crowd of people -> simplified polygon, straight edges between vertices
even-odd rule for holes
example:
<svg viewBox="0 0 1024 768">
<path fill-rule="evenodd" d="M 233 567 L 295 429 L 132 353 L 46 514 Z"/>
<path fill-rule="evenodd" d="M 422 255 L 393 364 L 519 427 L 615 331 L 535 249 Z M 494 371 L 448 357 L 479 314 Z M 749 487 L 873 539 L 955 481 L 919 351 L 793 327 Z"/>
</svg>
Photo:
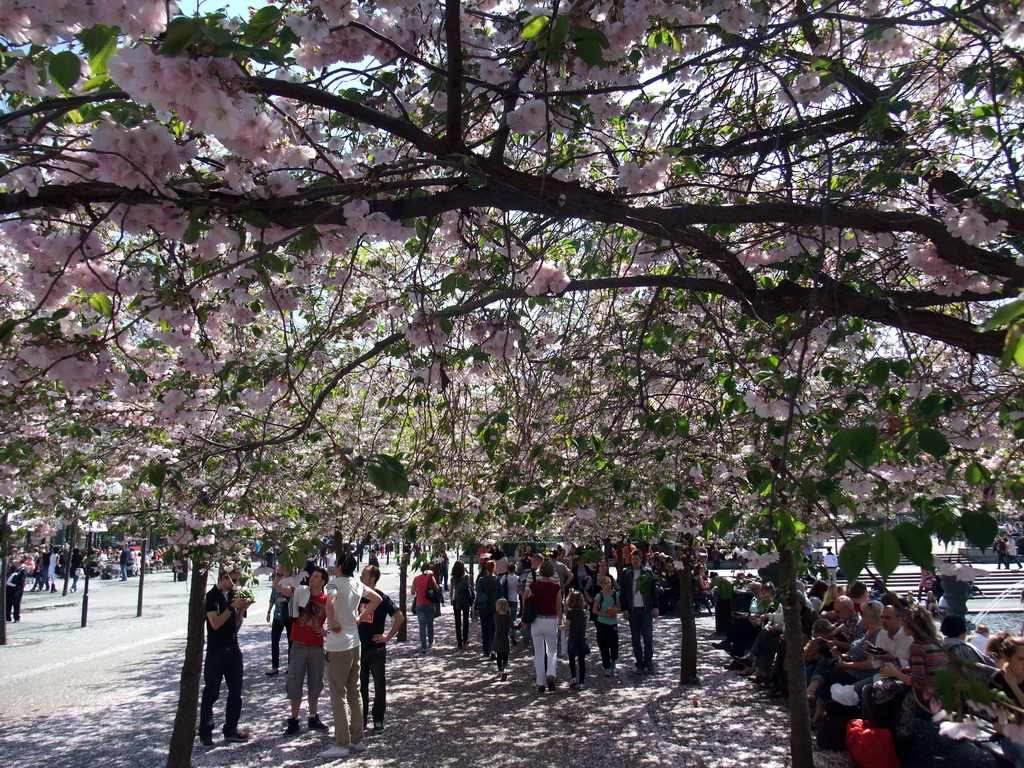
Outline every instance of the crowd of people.
<svg viewBox="0 0 1024 768">
<path fill-rule="evenodd" d="M 7 556 L 7 577 L 5 585 L 6 622 L 20 622 L 23 597 L 26 592 L 58 593 L 63 591 L 63 582 L 68 581 L 68 592 L 77 593 L 85 577 L 126 580 L 139 576 L 143 568 L 141 548 L 131 546 L 126 542 L 88 549 L 69 545 L 43 544 L 32 547 L 12 547 Z M 163 570 L 163 549 L 150 549 L 145 552 L 145 573 Z"/>
<path fill-rule="evenodd" d="M 991 691 L 1002 691 L 1013 707 L 1024 707 L 1024 638 L 1004 632 L 991 636 L 986 626 L 978 625 L 970 635 L 965 617 L 947 610 L 938 622 L 923 602 L 890 593 L 879 582 L 871 589 L 858 580 L 841 589 L 837 583 L 820 580 L 809 584 L 799 582 L 800 618 L 805 640 L 803 655 L 807 700 L 820 744 L 842 749 L 847 722 L 858 717 L 891 732 L 895 750 L 910 748 L 915 718 L 930 718 L 942 708 L 936 689 L 936 677 L 941 670 L 954 668 L 959 679 L 986 681 Z M 780 597 L 773 583 L 758 581 L 756 574 L 737 573 L 732 585 L 717 596 L 734 610 L 718 613 L 717 631 L 725 637 L 714 645 L 729 655 L 727 666 L 773 697 L 788 697 L 788 681 L 784 668 L 786 653 Z M 1019 746 L 1002 736 L 1002 727 L 996 717 L 991 734 L 1011 761 L 1019 760 Z M 992 714 L 991 701 L 967 701 L 967 710 Z"/>
<path fill-rule="evenodd" d="M 622 564 L 615 574 L 604 556 L 584 562 L 579 551 L 557 547 L 543 554 L 524 546 L 510 559 L 500 547 L 480 554 L 476 579 L 459 559 L 448 568 L 447 554 L 421 558 L 422 565 L 410 585 L 411 612 L 417 619 L 419 652 L 428 654 L 434 646 L 434 624 L 444 604 L 452 605 L 457 650 L 476 648 L 484 659 L 493 663 L 497 679 L 507 681 L 512 647 L 522 642 L 533 651 L 534 678 L 538 696 L 560 688 L 559 657 L 568 661 L 569 687 L 577 690 L 586 686 L 591 637 L 596 641 L 603 675 L 613 677 L 619 662 L 619 626 L 628 631 L 636 675 L 655 673 L 653 622 L 662 604 L 665 567 L 659 577 L 647 563 L 656 555 L 629 545 L 615 555 L 612 565 Z M 277 677 L 287 661 L 286 688 L 287 709 L 282 737 L 301 733 L 300 711 L 305 694 L 308 731 L 329 730 L 319 717 L 319 697 L 328 678 L 334 724 L 334 743 L 323 753 L 325 757 L 340 757 L 363 750 L 366 729 L 383 730 L 387 719 L 386 649 L 406 620 L 391 596 L 378 589 L 380 556 L 389 557 L 384 544 L 370 546 L 366 566 L 360 570 L 357 550 L 335 558 L 333 551 L 310 559 L 304 570 L 290 571 L 277 564 L 265 618 L 271 625 L 271 666 L 264 674 Z M 213 707 L 224 684 L 228 690 L 222 730 L 224 743 L 244 743 L 250 736 L 240 729 L 242 663 L 237 634 L 251 602 L 237 584 L 244 574 L 225 567 L 206 599 L 208 644 L 198 732 L 201 745 L 215 747 Z M 471 622 L 478 628 L 476 638 L 470 633 Z M 287 656 L 283 655 L 282 639 L 287 639 Z"/>
</svg>

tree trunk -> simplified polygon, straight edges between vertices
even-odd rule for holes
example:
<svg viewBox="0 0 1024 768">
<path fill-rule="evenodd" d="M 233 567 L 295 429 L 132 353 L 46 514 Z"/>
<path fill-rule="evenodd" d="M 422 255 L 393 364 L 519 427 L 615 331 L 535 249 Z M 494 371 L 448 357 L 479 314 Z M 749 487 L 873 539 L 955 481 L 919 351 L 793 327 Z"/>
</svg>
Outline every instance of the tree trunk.
<svg viewBox="0 0 1024 768">
<path fill-rule="evenodd" d="M 697 642 L 692 589 L 692 545 L 683 555 L 682 561 L 683 567 L 677 571 L 680 594 L 678 604 L 681 626 L 680 685 L 698 684 L 699 680 L 697 670 Z"/>
<path fill-rule="evenodd" d="M 401 642 L 407 641 L 407 630 L 410 623 L 410 613 L 408 609 L 408 584 L 409 544 L 403 540 L 398 554 L 400 571 L 399 576 L 399 607 L 406 619 L 400 627 L 396 638 Z"/>
<path fill-rule="evenodd" d="M 4 585 L 0 591 L 0 612 L 4 617 L 4 621 L 0 623 L 0 646 L 7 645 L 6 615 L 6 582 L 8 577 L 9 567 L 15 565 L 8 553 L 8 534 L 9 514 L 6 510 L 3 515 L 2 525 L 0 525 L 0 584 Z"/>
<path fill-rule="evenodd" d="M 195 738 L 206 618 L 205 613 L 205 598 L 208 578 L 207 564 L 197 560 L 192 563 L 192 578 L 190 591 L 186 649 L 180 680 L 180 691 L 177 710 L 174 722 L 166 768 L 190 768 Z"/>
<path fill-rule="evenodd" d="M 801 602 L 797 596 L 796 581 L 797 575 L 793 550 L 784 547 L 780 552 L 780 586 L 782 591 L 786 650 L 785 669 L 789 692 L 789 704 L 791 727 L 791 759 L 793 768 L 813 768 L 812 737 L 806 695 L 806 675 L 803 662 L 803 636 L 801 622 Z"/>
<path fill-rule="evenodd" d="M 65 561 L 63 584 L 62 596 L 66 597 L 69 592 L 71 573 L 71 564 L 72 552 L 75 546 L 78 535 L 78 517 L 73 520 L 71 527 L 71 532 L 68 538 L 68 549 Z"/>
<path fill-rule="evenodd" d="M 137 601 L 137 617 L 142 617 L 143 613 L 145 572 L 146 554 L 148 535 L 143 537 L 139 555 L 140 576 L 139 577 Z"/>
</svg>

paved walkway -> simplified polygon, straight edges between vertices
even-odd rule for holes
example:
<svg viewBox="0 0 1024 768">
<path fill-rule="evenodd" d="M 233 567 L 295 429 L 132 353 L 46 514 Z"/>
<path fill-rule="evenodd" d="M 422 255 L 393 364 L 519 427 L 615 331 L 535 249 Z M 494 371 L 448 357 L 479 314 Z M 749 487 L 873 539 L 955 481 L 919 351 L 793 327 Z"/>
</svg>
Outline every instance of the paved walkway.
<svg viewBox="0 0 1024 768">
<path fill-rule="evenodd" d="M 531 766 L 613 766 L 721 768 L 749 765 L 771 768 L 788 764 L 787 714 L 781 701 L 768 701 L 753 685 L 723 670 L 724 654 L 709 648 L 712 619 L 699 618 L 701 685 L 678 687 L 679 622 L 671 617 L 655 623 L 657 676 L 634 676 L 627 631 L 622 638 L 621 668 L 613 678 L 604 678 L 593 641 L 586 691 L 571 691 L 566 684 L 567 664 L 560 662 L 561 690 L 539 696 L 534 685 L 532 656 L 521 645 L 514 647 L 509 681 L 497 682 L 494 666 L 475 648 L 456 650 L 450 613 L 437 620 L 435 649 L 424 655 L 417 652 L 415 617 L 410 624 L 410 642 L 390 646 L 388 728 L 381 734 L 368 734 L 363 754 L 332 763 L 319 757 L 330 737 L 305 732 L 289 740 L 281 736 L 287 711 L 283 676 L 268 679 L 263 673 L 269 661 L 269 625 L 263 623 L 268 590 L 264 584 L 257 589 L 258 601 L 240 635 L 246 662 L 243 725 L 254 736 L 250 744 L 195 751 L 194 765 L 200 768 L 285 767 L 332 765 L 371 766 Z M 93 620 L 85 631 L 78 627 L 78 606 L 28 611 L 20 625 L 8 625 L 15 645 L 0 649 L 0 767 L 9 768 L 162 768 L 176 702 L 184 637 L 184 587 L 163 574 L 147 581 L 147 615 L 136 620 L 134 583 L 95 582 Z M 819 766 L 848 766 L 842 753 L 820 753 Z M 384 589 L 397 598 L 397 576 L 393 565 L 385 568 Z M 75 601 L 37 595 L 30 607 Z M 332 722 L 327 690 L 320 701 L 324 721 Z M 921 764 L 956 765 L 940 760 Z M 223 699 L 215 711 L 222 717 Z"/>
</svg>

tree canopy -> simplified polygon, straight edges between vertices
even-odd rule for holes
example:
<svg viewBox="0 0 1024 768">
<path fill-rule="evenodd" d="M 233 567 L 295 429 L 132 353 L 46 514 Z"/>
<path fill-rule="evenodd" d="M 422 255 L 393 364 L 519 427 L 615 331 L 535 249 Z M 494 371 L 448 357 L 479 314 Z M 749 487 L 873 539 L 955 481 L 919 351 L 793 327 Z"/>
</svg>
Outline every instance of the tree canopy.
<svg viewBox="0 0 1024 768">
<path fill-rule="evenodd" d="M 339 514 L 353 530 L 385 509 L 388 529 L 466 535 L 496 528 L 671 531 L 710 521 L 721 529 L 762 505 L 793 507 L 806 524 L 882 511 L 890 524 L 907 513 L 947 538 L 965 526 L 985 544 L 999 500 L 1019 496 L 1015 435 L 1022 413 L 1018 377 L 995 362 L 1017 356 L 1022 218 L 1018 208 L 1022 77 L 1020 9 L 1016 3 L 841 2 L 731 3 L 281 2 L 253 10 L 243 19 L 218 10 L 188 16 L 166 2 L 40 3 L 17 0 L 0 23 L 3 159 L 0 169 L 0 356 L 8 497 L 36 511 L 58 498 L 149 511 L 149 519 L 177 528 L 183 543 L 235 530 L 293 530 Z M 887 564 L 897 530 L 860 540 Z M 924 560 L 920 542 L 904 529 L 898 543 Z M 111 486 L 133 491 L 112 502 Z"/>
</svg>

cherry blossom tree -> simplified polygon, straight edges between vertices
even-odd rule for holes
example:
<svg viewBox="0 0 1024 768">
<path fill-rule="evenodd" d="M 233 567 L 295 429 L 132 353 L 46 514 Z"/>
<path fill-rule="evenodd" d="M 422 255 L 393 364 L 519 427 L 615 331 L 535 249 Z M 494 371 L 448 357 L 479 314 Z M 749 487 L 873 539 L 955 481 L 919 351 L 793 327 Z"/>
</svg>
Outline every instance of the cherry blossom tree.
<svg viewBox="0 0 1024 768">
<path fill-rule="evenodd" d="M 1020 358 L 1017 294 L 1022 289 L 1019 153 L 1022 19 L 1017 3 L 715 2 L 281 2 L 239 19 L 218 11 L 188 17 L 167 1 L 14 2 L 0 21 L 0 136 L 0 377 L 6 430 L 24 449 L 3 479 L 41 493 L 31 468 L 56 465 L 40 431 L 60 422 L 121 453 L 96 480 L 122 482 L 145 517 L 209 556 L 249 531 L 307 530 L 313 516 L 349 523 L 332 499 L 399 528 L 470 535 L 500 526 L 620 532 L 626 519 L 657 527 L 753 525 L 773 531 L 783 560 L 823 519 L 864 529 L 845 546 L 844 570 L 858 571 L 870 557 L 883 573 L 900 553 L 926 561 L 928 533 L 990 541 L 994 509 L 1019 494 L 1020 381 L 993 361 Z M 192 746 L 180 737 L 168 765 L 187 764 Z M 794 740 L 794 765 L 810 764 L 803 738 Z"/>
</svg>

